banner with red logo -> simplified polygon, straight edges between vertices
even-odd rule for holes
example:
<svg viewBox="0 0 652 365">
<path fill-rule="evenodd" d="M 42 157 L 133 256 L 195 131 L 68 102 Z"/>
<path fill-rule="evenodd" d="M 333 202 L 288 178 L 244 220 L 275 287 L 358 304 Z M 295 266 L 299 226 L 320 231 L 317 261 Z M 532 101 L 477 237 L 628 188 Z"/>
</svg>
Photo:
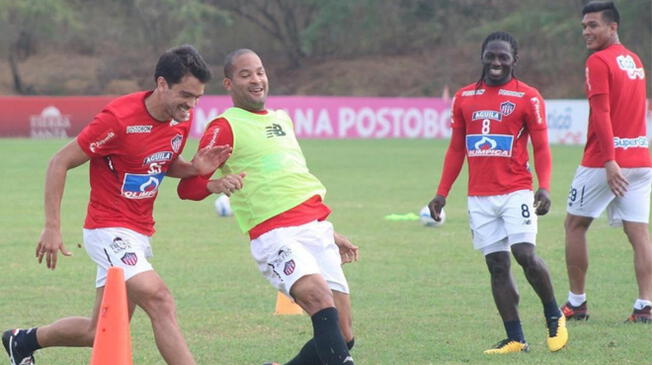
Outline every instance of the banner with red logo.
<svg viewBox="0 0 652 365">
<path fill-rule="evenodd" d="M 76 136 L 108 102 L 115 98 L 111 96 L 77 97 L 17 97 L 0 97 L 0 137 L 29 137 L 38 139 L 47 138 L 66 138 Z"/>
</svg>

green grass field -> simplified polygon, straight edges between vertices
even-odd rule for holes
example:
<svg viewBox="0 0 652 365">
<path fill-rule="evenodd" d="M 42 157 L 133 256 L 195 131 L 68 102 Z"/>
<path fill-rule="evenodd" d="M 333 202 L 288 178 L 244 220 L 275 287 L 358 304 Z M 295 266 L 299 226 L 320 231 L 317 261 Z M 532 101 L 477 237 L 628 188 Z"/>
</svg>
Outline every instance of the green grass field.
<svg viewBox="0 0 652 365">
<path fill-rule="evenodd" d="M 430 229 L 413 221 L 393 222 L 382 219 L 386 214 L 416 212 L 434 195 L 447 141 L 419 140 L 305 140 L 301 142 L 311 170 L 329 189 L 326 201 L 333 209 L 331 219 L 337 230 L 349 236 L 361 249 L 361 261 L 344 267 L 351 285 L 356 343 L 353 353 L 358 365 L 419 364 L 475 364 L 496 363 L 519 364 L 642 364 L 652 362 L 652 326 L 623 324 L 637 295 L 629 245 L 620 229 L 609 228 L 603 218 L 596 221 L 589 235 L 591 264 L 587 289 L 592 315 L 590 322 L 570 323 L 570 341 L 567 348 L 551 355 L 545 345 L 546 332 L 540 303 L 517 265 L 512 268 L 521 292 L 521 317 L 531 353 L 488 358 L 481 351 L 504 337 L 504 331 L 490 293 L 489 278 L 482 255 L 472 249 L 466 215 L 466 173 L 461 174 L 448 200 L 446 225 Z M 152 242 L 155 256 L 151 261 L 176 296 L 180 322 L 190 347 L 199 364 L 258 364 L 272 360 L 282 362 L 292 357 L 312 334 L 308 316 L 273 316 L 276 291 L 262 278 L 249 254 L 247 238 L 238 231 L 233 218 L 218 218 L 213 209 L 213 197 L 197 203 L 177 199 L 175 179 L 166 179 L 154 210 L 158 230 Z M 4 257 L 0 279 L 0 329 L 43 325 L 63 316 L 89 314 L 93 303 L 95 267 L 79 245 L 88 196 L 87 166 L 69 172 L 63 203 L 62 226 L 65 244 L 75 255 L 62 259 L 53 273 L 35 261 L 34 250 L 43 223 L 42 202 L 44 174 L 50 156 L 66 142 L 61 140 L 1 139 L 2 208 L 0 251 Z M 538 252 L 549 265 L 559 304 L 564 303 L 568 289 L 564 265 L 563 223 L 566 192 L 581 154 L 581 147 L 553 147 L 553 208 L 539 223 Z M 142 311 L 137 311 L 131 325 L 135 365 L 163 364 L 155 346 L 148 319 Z M 52 349 L 37 352 L 37 364 L 88 364 L 90 349 Z M 196 146 L 191 142 L 184 155 L 191 158 Z"/>
</svg>

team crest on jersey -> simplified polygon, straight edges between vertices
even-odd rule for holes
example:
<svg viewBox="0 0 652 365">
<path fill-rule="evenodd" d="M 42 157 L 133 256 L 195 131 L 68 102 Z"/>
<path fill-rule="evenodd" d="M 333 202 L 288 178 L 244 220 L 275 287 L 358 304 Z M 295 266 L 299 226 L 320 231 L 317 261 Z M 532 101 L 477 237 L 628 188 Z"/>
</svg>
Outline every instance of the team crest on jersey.
<svg viewBox="0 0 652 365">
<path fill-rule="evenodd" d="M 512 102 L 508 101 L 507 101 L 500 104 L 500 111 L 504 116 L 508 116 L 515 110 L 516 104 Z"/>
<path fill-rule="evenodd" d="M 296 265 L 294 260 L 292 258 L 291 260 L 286 262 L 284 266 L 284 271 L 283 269 L 284 274 L 288 276 L 292 274 L 294 272 Z"/>
<path fill-rule="evenodd" d="M 466 141 L 467 153 L 468 157 L 511 157 L 513 144 L 513 135 L 484 134 L 480 134 L 478 135 L 466 135 Z"/>
<path fill-rule="evenodd" d="M 155 162 L 161 162 L 168 161 L 172 160 L 173 154 L 172 152 L 168 151 L 160 151 L 162 152 L 157 152 L 145 158 L 143 162 L 144 165 L 148 165 Z"/>
<path fill-rule="evenodd" d="M 502 121 L 502 116 L 501 112 L 497 111 L 489 110 L 482 110 L 478 111 L 474 111 L 472 114 L 472 120 L 484 120 L 486 119 L 498 121 Z"/>
<path fill-rule="evenodd" d="M 618 65 L 621 70 L 625 71 L 630 79 L 635 79 L 640 78 L 642 81 L 645 77 L 645 73 L 643 68 L 637 68 L 634 59 L 629 55 L 619 55 L 616 59 Z"/>
<path fill-rule="evenodd" d="M 125 264 L 131 266 L 133 266 L 137 264 L 138 260 L 138 258 L 136 254 L 132 252 L 127 252 L 122 256 L 121 261 Z"/>
<path fill-rule="evenodd" d="M 171 141 L 171 146 L 174 152 L 174 153 L 178 153 L 180 149 L 181 145 L 183 141 L 183 136 L 180 134 L 178 134 L 174 136 Z"/>
<path fill-rule="evenodd" d="M 126 173 L 124 176 L 123 182 L 121 190 L 123 196 L 129 199 L 143 199 L 155 197 L 161 182 L 165 175 L 165 173 L 150 174 L 136 174 Z"/>
</svg>

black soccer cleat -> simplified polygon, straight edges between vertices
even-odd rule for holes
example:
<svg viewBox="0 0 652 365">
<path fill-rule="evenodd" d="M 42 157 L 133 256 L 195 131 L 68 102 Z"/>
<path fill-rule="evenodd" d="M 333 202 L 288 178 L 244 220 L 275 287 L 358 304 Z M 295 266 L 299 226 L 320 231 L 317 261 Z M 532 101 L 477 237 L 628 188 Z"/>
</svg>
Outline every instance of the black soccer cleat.
<svg viewBox="0 0 652 365">
<path fill-rule="evenodd" d="M 11 365 L 34 365 L 35 361 L 33 355 L 33 351 L 26 351 L 21 348 L 21 339 L 28 331 L 32 331 L 33 329 L 26 330 L 16 329 L 4 331 L 2 338 L 2 343 L 9 357 Z"/>
<path fill-rule="evenodd" d="M 627 318 L 626 323 L 643 323 L 652 324 L 652 306 L 645 306 L 643 309 L 639 310 L 634 309 L 632 314 Z"/>
<path fill-rule="evenodd" d="M 581 305 L 577 306 L 573 306 L 569 303 L 571 302 L 567 302 L 562 306 L 561 310 L 566 319 L 571 320 L 571 319 L 578 320 L 589 320 L 589 315 L 587 307 L 587 303 L 585 300 Z"/>
</svg>

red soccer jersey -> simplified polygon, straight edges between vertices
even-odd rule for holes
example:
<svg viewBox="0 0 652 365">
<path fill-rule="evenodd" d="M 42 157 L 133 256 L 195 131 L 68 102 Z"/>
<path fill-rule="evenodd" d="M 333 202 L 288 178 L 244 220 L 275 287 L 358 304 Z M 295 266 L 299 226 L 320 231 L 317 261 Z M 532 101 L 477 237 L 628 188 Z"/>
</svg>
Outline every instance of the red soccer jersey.
<svg viewBox="0 0 652 365">
<path fill-rule="evenodd" d="M 527 146 L 529 137 L 532 133 L 535 150 L 536 168 L 540 187 L 549 189 L 550 179 L 550 152 L 547 140 L 547 131 L 544 102 L 538 91 L 520 80 L 512 79 L 508 83 L 498 86 L 489 86 L 483 83 L 478 87 L 475 83 L 465 86 L 457 92 L 453 101 L 451 123 L 453 134 L 437 194 L 446 196 L 458 174 L 466 155 L 469 173 L 468 196 L 483 196 L 500 195 L 523 189 L 532 189 L 532 175 L 529 167 Z"/>
<path fill-rule="evenodd" d="M 608 112 L 608 118 L 603 121 L 597 118 L 595 110 L 591 109 L 585 151 L 581 165 L 588 167 L 603 167 L 606 160 L 615 158 L 616 162 L 622 167 L 647 167 L 652 166 L 649 156 L 645 114 L 646 96 L 645 74 L 643 66 L 638 56 L 627 49 L 621 44 L 615 44 L 596 52 L 587 59 L 585 72 L 586 76 L 586 94 L 589 99 L 599 95 L 608 95 L 608 104 L 600 107 Z M 615 154 L 610 156 L 601 142 L 606 143 L 613 143 Z M 606 124 L 604 129 L 600 129 L 598 123 Z"/>
<path fill-rule="evenodd" d="M 179 156 L 185 145 L 191 122 L 178 122 L 173 120 L 168 122 L 158 122 L 147 112 L 144 99 L 152 92 L 138 92 L 115 99 L 102 110 L 78 135 L 77 142 L 84 152 L 91 157 L 89 174 L 91 190 L 84 228 L 125 227 L 146 235 L 154 234 L 153 205 L 160 185 L 171 163 Z"/>
</svg>

